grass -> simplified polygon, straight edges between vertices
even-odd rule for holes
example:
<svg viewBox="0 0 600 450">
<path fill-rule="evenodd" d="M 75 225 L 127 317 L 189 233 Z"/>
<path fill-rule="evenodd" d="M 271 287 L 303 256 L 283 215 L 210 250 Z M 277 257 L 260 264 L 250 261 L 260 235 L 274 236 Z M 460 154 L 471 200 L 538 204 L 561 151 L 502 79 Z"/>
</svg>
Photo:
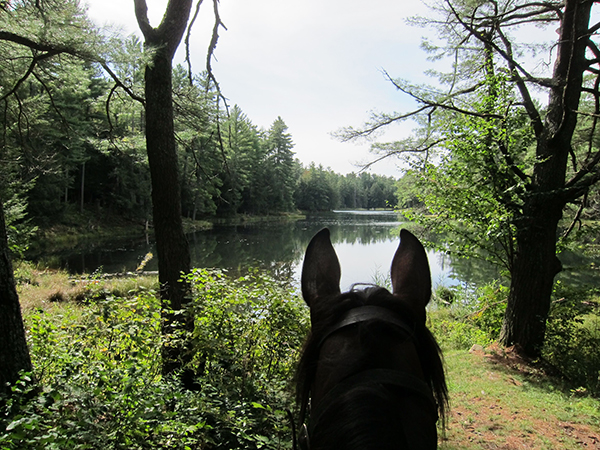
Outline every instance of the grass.
<svg viewBox="0 0 600 450">
<path fill-rule="evenodd" d="M 429 324 L 444 349 L 451 400 L 451 409 L 445 434 L 440 436 L 439 449 L 444 450 L 515 449 L 600 449 L 600 401 L 583 391 L 572 389 L 561 379 L 548 376 L 539 364 L 530 364 L 510 350 L 499 347 L 479 328 L 470 323 L 458 320 L 452 308 L 440 308 L 430 314 Z M 157 277 L 139 277 L 106 279 L 91 277 L 75 280 L 63 272 L 43 270 L 27 265 L 15 267 L 21 303 L 26 323 L 30 326 L 44 320 L 52 321 L 55 326 L 54 336 L 70 342 L 84 342 L 96 333 L 100 358 L 107 357 L 102 344 L 105 332 L 91 329 L 93 322 L 108 327 L 106 319 L 107 308 L 122 309 L 123 325 L 115 323 L 110 330 L 122 334 L 135 325 L 141 333 L 149 333 L 137 310 L 136 296 L 154 291 L 157 286 Z M 148 405 L 144 405 L 142 400 L 122 400 L 127 405 L 140 403 L 139 411 L 146 411 L 155 395 L 160 400 L 157 388 L 147 383 L 146 391 L 130 392 L 131 396 L 148 396 Z M 47 373 L 53 366 L 52 358 L 60 359 L 61 355 L 52 356 L 53 346 L 45 342 L 41 335 L 36 345 L 44 352 L 36 360 L 45 361 Z M 97 320 L 86 322 L 87 330 L 80 325 L 94 304 L 103 306 L 98 309 Z M 177 422 L 162 422 L 162 430 L 184 426 L 185 421 L 179 416 Z M 116 373 L 124 367 L 120 359 L 111 362 L 110 372 L 97 372 L 107 374 Z M 220 389 L 211 401 L 220 403 L 225 394 Z M 133 345 L 136 338 L 133 333 L 123 348 Z M 247 415 L 240 413 L 236 420 L 243 424 Z M 129 355 L 129 359 L 132 367 L 137 357 Z M 585 324 L 597 330 L 597 322 Z M 93 374 L 94 361 L 90 361 L 90 374 Z M 173 438 L 182 434 L 178 431 L 173 431 Z M 95 353 L 84 346 L 81 351 Z M 188 400 L 192 406 L 196 407 L 196 400 Z M 219 437 L 215 424 L 212 433 Z M 131 407 L 127 406 L 124 413 L 131 412 Z M 177 448 L 165 444 L 165 448 Z M 224 324 L 234 323 L 228 319 Z M 117 398 L 121 394 L 111 394 Z"/>
<path fill-rule="evenodd" d="M 73 304 L 82 305 L 92 300 L 109 295 L 117 297 L 129 297 L 141 291 L 152 291 L 158 288 L 158 276 L 144 276 L 104 279 L 91 275 L 72 278 L 64 271 L 59 270 L 41 269 L 29 263 L 21 262 L 15 265 L 14 270 L 21 306 L 24 316 L 35 310 L 44 310 L 50 313 L 66 308 L 71 308 Z"/>
<path fill-rule="evenodd" d="M 563 390 L 561 381 L 550 378 L 538 369 L 519 358 L 516 354 L 502 350 L 496 344 L 483 351 L 452 350 L 445 353 L 451 397 L 451 413 L 445 438 L 440 441 L 440 450 L 469 449 L 563 449 L 600 448 L 600 400 L 587 396 L 581 397 L 577 393 Z"/>
</svg>

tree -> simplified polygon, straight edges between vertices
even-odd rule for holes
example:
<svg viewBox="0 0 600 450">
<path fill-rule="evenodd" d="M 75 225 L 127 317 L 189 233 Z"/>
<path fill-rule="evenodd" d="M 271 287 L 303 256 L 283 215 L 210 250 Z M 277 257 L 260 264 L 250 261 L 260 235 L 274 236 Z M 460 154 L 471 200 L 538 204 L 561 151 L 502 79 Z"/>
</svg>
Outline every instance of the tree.
<svg viewBox="0 0 600 450">
<path fill-rule="evenodd" d="M 288 128 L 284 121 L 279 116 L 273 123 L 269 131 L 267 141 L 267 168 L 269 172 L 270 179 L 271 199 L 271 209 L 275 211 L 291 211 L 294 205 L 293 200 L 295 168 L 294 154 L 292 150 L 294 145 L 291 138 L 291 135 L 287 132 Z"/>
<path fill-rule="evenodd" d="M 0 405 L 4 396 L 10 394 L 10 385 L 16 382 L 19 378 L 21 371 L 32 372 L 32 365 L 27 345 L 21 313 L 18 295 L 16 290 L 6 231 L 4 211 L 0 200 L 0 328 L 2 332 L 0 336 Z"/>
<path fill-rule="evenodd" d="M 451 54 L 454 62 L 451 73 L 436 73 L 445 89 L 413 87 L 405 81 L 389 78 L 401 92 L 408 94 L 419 103 L 418 109 L 407 113 L 375 115 L 361 130 L 346 129 L 343 138 L 353 138 L 368 135 L 390 123 L 415 118 L 419 126 L 414 136 L 401 142 L 375 145 L 373 149 L 387 155 L 419 155 L 411 161 L 431 186 L 444 180 L 449 182 L 447 218 L 453 219 L 458 233 L 477 222 L 491 225 L 471 227 L 473 242 L 489 243 L 491 248 L 502 253 L 511 277 L 508 301 L 501 337 L 504 345 L 515 345 L 526 355 L 537 357 L 542 349 L 554 278 L 562 268 L 556 253 L 560 222 L 567 204 L 578 201 L 600 178 L 600 152 L 597 145 L 597 124 L 600 114 L 599 73 L 600 51 L 595 40 L 600 23 L 590 23 L 593 0 L 546 1 L 542 2 L 485 0 L 474 2 L 443 0 L 437 9 L 440 19 L 419 19 L 418 23 L 436 25 L 446 45 L 438 46 L 426 41 L 424 46 L 437 58 Z M 558 39 L 549 47 L 521 44 L 513 35 L 515 29 L 534 26 L 556 28 L 558 24 Z M 533 50 L 548 49 L 554 52 L 555 62 L 551 74 L 536 74 L 528 68 L 526 56 Z M 548 92 L 547 105 L 541 106 L 537 90 Z M 449 169 L 451 165 L 464 177 L 451 179 Z"/>
<path fill-rule="evenodd" d="M 215 200 L 218 196 L 222 183 L 219 177 L 220 169 L 224 164 L 222 151 L 219 147 L 220 142 L 218 124 L 220 114 L 217 102 L 217 93 L 206 72 L 192 77 L 191 83 L 189 73 L 179 64 L 174 71 L 174 89 L 175 127 L 179 149 L 179 163 L 181 168 L 182 180 L 181 195 L 184 215 L 195 219 L 197 215 L 215 214 L 217 207 Z"/>
<path fill-rule="evenodd" d="M 23 0 L 18 2 L 5 2 L 0 5 L 0 48 L 3 56 L 0 62 L 0 102 L 3 106 L 2 122 L 2 137 L 0 159 L 4 171 L 22 156 L 26 159 L 32 157 L 32 146 L 35 142 L 35 132 L 28 119 L 38 119 L 40 112 L 38 97 L 51 94 L 48 83 L 53 79 L 52 65 L 59 56 L 69 61 L 74 57 L 86 59 L 97 42 L 94 28 L 85 17 L 77 1 L 45 2 Z M 3 345 L 0 351 L 0 394 L 11 393 L 6 384 L 16 382 L 20 371 L 32 371 L 32 366 L 26 342 L 18 296 L 16 290 L 8 245 L 7 232 L 3 207 L 0 201 L 0 331 L 0 340 Z M 4 197 L 8 189 L 6 176 L 0 179 L 0 196 Z M 37 85 L 26 85 L 31 78 L 35 78 Z"/>
<path fill-rule="evenodd" d="M 313 162 L 309 168 L 304 170 L 301 176 L 296 190 L 295 199 L 297 208 L 306 211 L 328 211 L 333 209 L 338 206 L 336 200 L 339 196 L 339 191 L 335 185 L 336 174 L 330 171 L 325 170 L 320 164 L 317 168 Z"/>
<path fill-rule="evenodd" d="M 181 275 L 190 271 L 190 255 L 188 242 L 183 229 L 180 193 L 180 183 L 173 114 L 172 60 L 186 29 L 193 0 L 170 0 L 160 25 L 156 28 L 151 27 L 147 14 L 146 0 L 135 0 L 135 13 L 140 29 L 144 35 L 146 48 L 152 53 L 152 58 L 145 70 L 145 93 L 146 145 L 151 176 L 153 213 L 153 219 L 158 259 L 160 291 L 165 308 L 180 312 L 187 302 L 188 288 Z M 163 373 L 170 373 L 181 367 L 182 349 L 167 344 L 163 350 Z M 169 334 L 174 322 L 173 315 L 168 312 L 163 324 L 165 334 Z M 193 320 L 188 318 L 184 327 L 187 329 L 193 326 Z"/>
</svg>

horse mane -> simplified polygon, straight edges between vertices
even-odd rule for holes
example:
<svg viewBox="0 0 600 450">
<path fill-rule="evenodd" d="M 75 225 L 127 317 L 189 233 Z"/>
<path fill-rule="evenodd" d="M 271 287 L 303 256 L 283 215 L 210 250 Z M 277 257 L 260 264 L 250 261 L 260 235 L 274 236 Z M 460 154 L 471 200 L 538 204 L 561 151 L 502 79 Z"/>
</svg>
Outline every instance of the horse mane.
<svg viewBox="0 0 600 450">
<path fill-rule="evenodd" d="M 449 402 L 448 392 L 445 378 L 442 352 L 431 332 L 427 329 L 424 318 L 417 318 L 412 310 L 402 298 L 402 295 L 394 296 L 387 289 L 373 285 L 365 289 L 358 290 L 354 287 L 348 292 L 338 295 L 338 299 L 316 302 L 311 306 L 311 316 L 313 325 L 304 346 L 297 370 L 297 401 L 301 409 L 301 416 L 304 416 L 309 399 L 311 386 L 315 377 L 319 356 L 321 340 L 332 326 L 339 321 L 343 314 L 352 309 L 363 306 L 371 305 L 383 307 L 397 314 L 413 326 L 414 341 L 424 376 L 424 380 L 431 388 L 437 407 L 437 412 L 444 430 Z M 355 397 L 352 417 L 346 417 L 347 429 L 344 433 L 351 433 L 360 429 L 371 430 L 382 428 L 372 421 L 366 423 L 365 404 L 370 403 L 360 400 L 366 398 L 375 399 L 378 409 L 390 404 L 389 398 L 384 399 L 372 392 L 366 394 L 363 387 L 357 390 L 353 389 L 345 397 Z M 341 398 L 340 402 L 353 401 L 348 398 Z M 357 443 L 356 448 L 361 448 L 362 444 Z M 302 422 L 306 417 L 299 417 Z"/>
</svg>

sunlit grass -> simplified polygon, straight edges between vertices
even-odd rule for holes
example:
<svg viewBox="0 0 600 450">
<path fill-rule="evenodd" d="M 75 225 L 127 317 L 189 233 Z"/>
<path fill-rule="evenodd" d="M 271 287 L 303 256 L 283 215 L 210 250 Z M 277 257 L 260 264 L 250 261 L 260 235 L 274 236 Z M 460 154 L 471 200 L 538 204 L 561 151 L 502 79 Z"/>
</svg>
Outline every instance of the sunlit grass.
<svg viewBox="0 0 600 450">
<path fill-rule="evenodd" d="M 158 288 L 157 276 L 140 276 L 117 278 L 104 278 L 100 276 L 84 275 L 72 277 L 65 271 L 41 268 L 28 263 L 21 262 L 15 265 L 15 277 L 22 310 L 25 314 L 33 310 L 59 311 L 65 308 L 73 308 L 69 303 L 83 304 L 92 299 L 109 295 L 120 297 L 130 296 L 141 291 L 152 291 Z"/>
</svg>

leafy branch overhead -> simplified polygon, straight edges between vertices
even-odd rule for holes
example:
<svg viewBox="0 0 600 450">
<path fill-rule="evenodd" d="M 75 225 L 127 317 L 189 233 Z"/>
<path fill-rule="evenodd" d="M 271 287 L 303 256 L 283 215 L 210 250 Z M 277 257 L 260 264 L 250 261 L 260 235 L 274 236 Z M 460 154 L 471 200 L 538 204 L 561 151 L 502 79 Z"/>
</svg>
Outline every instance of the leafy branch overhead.
<svg viewBox="0 0 600 450">
<path fill-rule="evenodd" d="M 432 72 L 440 81 L 435 87 L 415 85 L 401 79 L 395 79 L 385 70 L 384 75 L 400 92 L 411 97 L 419 106 L 413 110 L 401 113 L 373 113 L 369 121 L 359 128 L 349 127 L 339 131 L 336 136 L 344 141 L 373 136 L 390 124 L 411 119 L 417 122 L 417 134 L 427 138 L 406 140 L 404 145 L 375 143 L 372 149 L 383 157 L 415 153 L 430 153 L 434 147 L 443 152 L 445 139 L 440 139 L 440 125 L 432 115 L 456 114 L 506 121 L 510 115 L 520 110 L 526 113 L 536 138 L 553 135 L 558 136 L 570 119 L 571 114 L 585 116 L 591 121 L 587 140 L 588 151 L 583 155 L 570 152 L 573 170 L 562 192 L 571 202 L 600 178 L 598 167 L 600 156 L 591 143 L 600 113 L 600 100 L 598 87 L 600 83 L 600 52 L 597 41 L 597 33 L 600 23 L 576 24 L 568 17 L 575 12 L 564 9 L 564 2 L 479 2 L 471 8 L 462 3 L 446 0 L 432 12 L 439 14 L 437 18 L 423 17 L 414 18 L 410 21 L 415 25 L 436 27 L 446 41 L 445 45 L 436 46 L 427 41 L 423 44 L 433 60 L 447 59 L 453 62 L 449 73 Z M 540 104 L 541 92 L 553 91 L 556 103 L 562 99 L 580 99 L 572 90 L 573 84 L 579 84 L 583 92 L 589 96 L 589 101 L 583 99 L 583 110 L 565 102 L 561 107 L 567 112 L 560 124 L 548 124 L 544 116 L 551 111 Z M 504 82 L 510 85 L 511 100 L 503 109 L 483 110 L 477 100 L 487 95 L 489 76 L 502 76 Z M 524 27 L 531 27 L 532 32 L 542 26 L 558 27 L 562 24 L 563 38 L 555 42 L 535 45 L 512 38 Z M 542 49 L 559 62 L 550 77 L 546 72 L 547 62 L 538 62 L 535 67 L 543 69 L 539 76 L 527 68 Z M 560 57 L 582 45 L 587 49 L 583 68 L 571 71 L 573 62 Z M 485 64 L 492 64 L 494 73 L 488 72 L 488 78 L 475 75 L 486 71 Z M 586 74 L 583 84 L 569 78 Z M 498 142 L 500 152 L 505 152 L 506 146 Z M 524 179 L 524 173 L 514 170 L 520 179 Z"/>
<path fill-rule="evenodd" d="M 562 269 L 557 254 L 557 235 L 568 237 L 588 203 L 588 193 L 600 180 L 600 149 L 598 145 L 598 122 L 600 118 L 600 55 L 598 32 L 600 25 L 591 9 L 597 4 L 591 0 L 544 1 L 540 2 L 497 0 L 478 1 L 444 0 L 431 9 L 430 15 L 413 19 L 413 24 L 435 28 L 439 37 L 437 41 L 425 41 L 423 46 L 438 67 L 447 61 L 448 70 L 429 72 L 438 80 L 434 86 L 418 85 L 384 74 L 398 92 L 416 102 L 416 108 L 405 112 L 374 113 L 362 127 L 342 129 L 337 136 L 343 140 L 373 138 L 394 123 L 411 120 L 416 124 L 412 136 L 390 143 L 375 142 L 371 147 L 378 160 L 393 156 L 403 158 L 413 172 L 424 212 L 414 212 L 414 217 L 430 227 L 451 234 L 447 250 L 462 254 L 485 257 L 503 266 L 512 279 L 502 336 L 504 344 L 519 344 L 531 356 L 538 355 L 543 341 L 554 277 Z M 570 226 L 562 226 L 561 220 L 573 202 L 579 207 Z M 522 36 L 547 38 L 545 43 L 521 41 Z"/>
<path fill-rule="evenodd" d="M 24 2 L 20 5 L 0 13 L 3 19 L 0 28 L 0 41 L 14 45 L 8 46 L 10 53 L 6 55 L 4 69 L 21 74 L 11 86 L 5 86 L 0 93 L 0 100 L 4 100 L 15 93 L 30 76 L 41 76 L 40 63 L 55 57 L 66 56 L 97 64 L 112 78 L 116 86 L 121 88 L 132 98 L 143 103 L 145 99 L 134 92 L 131 85 L 122 80 L 111 66 L 113 43 L 106 39 L 98 28 L 81 11 L 77 2 L 68 1 L 57 3 Z"/>
</svg>

